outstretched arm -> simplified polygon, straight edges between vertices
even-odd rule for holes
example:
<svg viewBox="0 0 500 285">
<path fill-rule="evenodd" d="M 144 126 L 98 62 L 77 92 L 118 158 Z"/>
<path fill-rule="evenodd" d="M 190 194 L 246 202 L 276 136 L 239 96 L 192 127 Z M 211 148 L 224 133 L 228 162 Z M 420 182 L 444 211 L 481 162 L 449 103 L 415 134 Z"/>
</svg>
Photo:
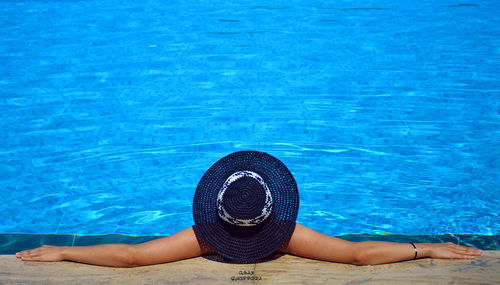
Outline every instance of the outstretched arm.
<svg viewBox="0 0 500 285">
<path fill-rule="evenodd" d="M 120 244 L 106 244 L 90 246 L 60 247 L 46 245 L 35 249 L 23 251 L 16 254 L 16 257 L 24 261 L 59 261 L 66 260 L 97 265 L 116 267 L 131 267 L 169 262 L 200 256 L 202 253 L 199 244 L 191 227 L 173 235 L 155 240 L 136 245 Z"/>
<path fill-rule="evenodd" d="M 415 251 L 412 245 L 408 243 L 400 243 L 377 241 L 351 242 L 319 233 L 298 223 L 285 252 L 295 255 L 314 259 L 360 265 L 367 265 L 388 263 L 414 259 L 415 255 Z M 429 257 L 434 258 L 465 259 L 473 259 L 481 254 L 480 250 L 475 249 L 450 243 L 416 243 L 417 251 L 417 258 Z"/>
</svg>

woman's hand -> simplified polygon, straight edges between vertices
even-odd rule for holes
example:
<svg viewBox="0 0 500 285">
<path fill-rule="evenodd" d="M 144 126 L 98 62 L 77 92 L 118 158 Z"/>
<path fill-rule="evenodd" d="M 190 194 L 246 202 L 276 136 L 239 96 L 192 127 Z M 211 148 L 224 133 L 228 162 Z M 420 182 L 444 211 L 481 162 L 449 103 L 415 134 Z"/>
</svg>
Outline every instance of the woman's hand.
<svg viewBox="0 0 500 285">
<path fill-rule="evenodd" d="M 64 260 L 62 252 L 64 247 L 51 246 L 47 245 L 43 245 L 42 247 L 37 248 L 23 251 L 16 253 L 16 257 L 24 261 L 48 261 L 46 262 L 60 261 Z"/>
<path fill-rule="evenodd" d="M 423 243 L 417 244 L 417 249 L 419 252 L 418 257 L 427 257 L 443 259 L 474 259 L 482 254 L 482 251 L 474 248 L 462 246 L 449 242 L 447 243 Z M 420 255 L 420 251 L 419 247 L 423 248 L 422 249 L 422 256 Z"/>
</svg>

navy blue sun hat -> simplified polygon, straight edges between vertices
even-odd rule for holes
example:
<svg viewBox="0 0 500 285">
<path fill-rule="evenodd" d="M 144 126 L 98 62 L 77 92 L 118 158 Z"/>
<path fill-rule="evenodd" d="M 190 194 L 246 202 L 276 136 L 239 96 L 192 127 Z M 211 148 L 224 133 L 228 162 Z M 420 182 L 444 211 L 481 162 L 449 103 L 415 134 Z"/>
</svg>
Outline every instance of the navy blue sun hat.
<svg viewBox="0 0 500 285">
<path fill-rule="evenodd" d="M 193 229 L 200 244 L 207 246 L 224 258 L 238 262 L 257 262 L 269 256 L 275 252 L 289 240 L 294 230 L 299 206 L 299 197 L 297 185 L 293 176 L 286 166 L 278 159 L 264 152 L 252 151 L 240 151 L 228 155 L 219 160 L 208 169 L 199 182 L 193 199 L 193 216 L 195 224 Z"/>
</svg>

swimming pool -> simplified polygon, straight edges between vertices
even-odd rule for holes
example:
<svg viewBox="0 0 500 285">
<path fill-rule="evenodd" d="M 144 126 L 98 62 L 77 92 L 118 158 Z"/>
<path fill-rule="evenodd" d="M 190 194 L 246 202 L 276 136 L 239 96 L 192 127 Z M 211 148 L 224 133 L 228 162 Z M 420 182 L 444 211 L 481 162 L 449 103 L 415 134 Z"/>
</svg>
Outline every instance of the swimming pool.
<svg viewBox="0 0 500 285">
<path fill-rule="evenodd" d="M 327 234 L 373 234 L 428 235 L 455 234 L 490 235 L 498 245 L 499 183 L 499 22 L 497 2 L 415 1 L 364 1 L 360 2 L 301 1 L 168 1 L 0 1 L 0 117 L 3 131 L 0 137 L 0 184 L 3 190 L 0 202 L 0 233 L 83 235 L 107 234 L 144 235 L 168 235 L 192 225 L 191 202 L 196 185 L 206 169 L 222 156 L 237 150 L 265 150 L 283 161 L 293 173 L 299 185 L 301 205 L 297 221 Z"/>
</svg>

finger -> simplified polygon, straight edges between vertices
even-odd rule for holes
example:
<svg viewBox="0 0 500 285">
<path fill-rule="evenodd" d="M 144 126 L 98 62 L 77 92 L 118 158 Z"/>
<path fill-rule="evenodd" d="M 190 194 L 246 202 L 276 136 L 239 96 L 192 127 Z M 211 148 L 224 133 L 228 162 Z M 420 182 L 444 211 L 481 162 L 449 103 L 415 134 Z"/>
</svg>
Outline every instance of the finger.
<svg viewBox="0 0 500 285">
<path fill-rule="evenodd" d="M 457 253 L 469 255 L 481 255 L 482 253 L 482 251 L 478 249 L 470 247 L 459 245 L 449 242 L 447 243 L 446 243 L 448 248 L 452 249 L 452 251 Z"/>
<path fill-rule="evenodd" d="M 23 250 L 25 251 L 18 252 L 18 254 L 23 255 L 30 254 L 36 251 L 38 248 L 34 248 L 36 249 Z"/>
<path fill-rule="evenodd" d="M 25 256 L 20 259 L 23 261 L 38 261 L 41 259 L 37 256 Z"/>
<path fill-rule="evenodd" d="M 35 249 L 31 250 L 29 250 L 25 252 L 22 256 L 35 256 L 39 254 L 39 250 Z"/>
<path fill-rule="evenodd" d="M 482 254 L 482 251 L 478 249 L 467 247 L 460 246 L 454 249 L 454 250 L 456 253 L 468 255 L 472 255 L 477 256 Z"/>
<path fill-rule="evenodd" d="M 465 254 L 470 255 L 478 256 L 482 254 L 482 251 L 477 249 L 465 249 L 464 252 Z"/>
<path fill-rule="evenodd" d="M 464 251 L 457 251 L 452 253 L 452 257 L 450 258 L 461 259 L 474 259 L 479 255 L 475 254 L 468 253 Z"/>
<path fill-rule="evenodd" d="M 458 257 L 456 258 L 461 259 L 465 259 L 472 260 L 476 258 L 477 256 L 472 255 L 468 255 L 462 254 L 463 255 L 458 255 Z"/>
<path fill-rule="evenodd" d="M 18 257 L 29 255 L 31 251 L 30 250 L 26 250 L 24 251 L 23 251 L 16 253 L 16 256 L 20 256 Z"/>
<path fill-rule="evenodd" d="M 35 260 L 39 258 L 40 258 L 40 254 L 32 253 L 30 254 L 21 256 L 21 260 L 26 261 Z"/>
<path fill-rule="evenodd" d="M 19 253 L 18 256 L 22 258 L 27 257 L 31 257 L 40 255 L 40 251 L 35 249 L 36 250 L 30 250 L 24 251 Z"/>
<path fill-rule="evenodd" d="M 16 257 L 20 258 L 35 255 L 40 253 L 40 248 L 34 248 L 36 249 L 32 249 L 21 251 L 17 253 L 16 252 Z"/>
<path fill-rule="evenodd" d="M 460 245 L 456 245 L 457 247 L 464 250 L 475 251 L 482 251 L 476 248 L 465 246 Z"/>
</svg>

